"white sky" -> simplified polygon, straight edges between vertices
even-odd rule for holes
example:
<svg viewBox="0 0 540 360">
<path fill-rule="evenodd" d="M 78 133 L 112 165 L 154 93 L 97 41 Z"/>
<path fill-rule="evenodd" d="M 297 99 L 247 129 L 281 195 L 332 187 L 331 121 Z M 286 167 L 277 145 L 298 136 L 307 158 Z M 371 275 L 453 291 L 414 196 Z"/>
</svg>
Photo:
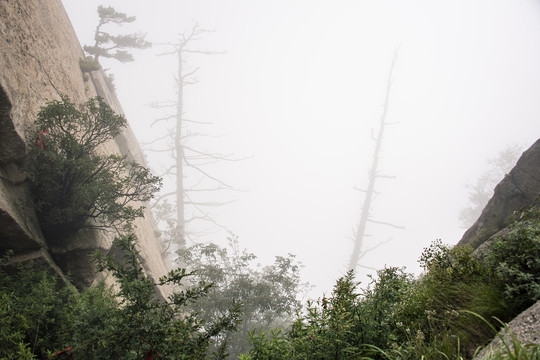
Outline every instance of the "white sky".
<svg viewBox="0 0 540 360">
<path fill-rule="evenodd" d="M 372 244 L 393 237 L 392 241 L 371 253 L 362 265 L 380 269 L 385 266 L 406 266 L 409 271 L 418 272 L 417 260 L 423 248 L 437 238 L 454 245 L 464 233 L 457 220 L 460 209 L 467 204 L 466 182 L 474 182 L 486 167 L 486 160 L 514 142 L 526 149 L 540 136 L 540 1 L 526 0 L 394 0 L 181 0 L 127 1 L 62 0 L 82 44 L 92 44 L 98 5 L 109 5 L 138 19 L 133 25 L 110 29 L 113 33 L 141 31 L 154 43 L 172 42 L 196 21 L 204 28 L 213 29 L 200 44 L 201 49 L 226 50 L 224 55 L 188 57 L 188 67 L 200 67 L 198 84 L 187 89 L 185 110 L 187 118 L 215 123 L 206 131 L 223 137 L 193 139 L 190 144 L 202 149 L 253 157 L 249 160 L 219 165 L 209 171 L 246 192 L 234 194 L 235 203 L 212 211 L 222 223 L 238 235 L 242 246 L 255 253 L 264 264 L 275 256 L 293 252 L 305 265 L 304 278 L 317 286 L 312 297 L 329 291 L 337 278 L 345 272 L 352 249 L 352 235 L 360 216 L 363 194 L 353 189 L 365 187 L 373 149 L 370 130 L 377 127 L 382 108 L 386 79 L 394 50 L 400 47 L 391 96 L 388 121 L 400 123 L 387 128 L 380 170 L 398 178 L 378 182 L 379 195 L 372 208 L 373 218 L 406 226 L 404 231 L 372 225 L 369 229 Z M 134 52 L 137 61 L 124 65 L 105 59 L 101 62 L 115 74 L 117 91 L 129 121 L 140 141 L 149 141 L 166 131 L 165 123 L 150 129 L 149 124 L 160 115 L 146 105 L 154 101 L 175 99 L 175 58 L 155 56 L 165 49 L 155 45 L 151 50 Z M 165 155 L 148 155 L 154 169 L 170 161 Z M 226 234 L 217 233 L 200 240 L 224 243 Z"/>
</svg>

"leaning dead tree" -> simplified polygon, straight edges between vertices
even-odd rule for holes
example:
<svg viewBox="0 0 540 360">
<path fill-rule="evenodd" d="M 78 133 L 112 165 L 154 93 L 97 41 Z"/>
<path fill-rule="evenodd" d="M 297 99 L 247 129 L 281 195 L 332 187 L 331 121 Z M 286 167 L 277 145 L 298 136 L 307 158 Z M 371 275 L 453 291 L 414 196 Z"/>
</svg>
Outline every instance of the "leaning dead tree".
<svg viewBox="0 0 540 360">
<path fill-rule="evenodd" d="M 173 55 L 177 57 L 177 71 L 176 78 L 177 96 L 175 100 L 151 104 L 155 108 L 167 108 L 171 113 L 154 121 L 151 126 L 164 122 L 174 122 L 173 127 L 169 129 L 168 133 L 143 146 L 146 150 L 152 152 L 165 152 L 170 153 L 173 160 L 172 164 L 162 172 L 161 176 L 169 176 L 174 178 L 174 190 L 162 194 L 157 197 L 152 205 L 157 221 L 165 224 L 166 229 L 161 233 L 164 243 L 163 250 L 164 254 L 169 253 L 171 246 L 176 249 L 185 247 L 186 239 L 192 235 L 187 230 L 188 223 L 195 221 L 204 221 L 222 227 L 208 211 L 208 207 L 220 206 L 232 202 L 204 201 L 198 201 L 194 198 L 193 193 L 212 192 L 222 190 L 233 190 L 235 189 L 206 170 L 205 166 L 221 161 L 237 161 L 229 155 L 218 154 L 199 150 L 189 144 L 188 140 L 194 137 L 208 135 L 190 131 L 187 127 L 188 123 L 200 125 L 207 125 L 211 123 L 194 121 L 186 118 L 184 109 L 185 105 L 184 94 L 187 87 L 198 83 L 196 76 L 199 68 L 189 68 L 186 63 L 187 56 L 196 54 L 205 55 L 220 54 L 220 52 L 195 49 L 192 44 L 202 39 L 204 34 L 208 32 L 195 24 L 190 31 L 180 34 L 178 42 L 173 44 L 161 44 L 171 47 L 172 50 L 160 55 Z M 187 170 L 191 169 L 190 178 L 197 176 L 197 180 L 190 181 L 190 185 L 186 185 Z M 155 145 L 168 140 L 167 146 L 156 149 Z M 188 215 L 186 209 L 189 205 L 191 210 Z"/>
<path fill-rule="evenodd" d="M 398 53 L 396 49 L 393 57 L 386 85 L 386 91 L 382 114 L 380 118 L 378 132 L 376 137 L 372 135 L 372 137 L 375 142 L 375 148 L 372 159 L 367 188 L 363 191 L 365 195 L 362 211 L 354 239 L 354 246 L 349 265 L 349 269 L 354 270 L 359 266 L 359 260 L 369 252 L 384 244 L 386 241 L 380 242 L 373 247 L 364 249 L 364 241 L 367 236 L 366 229 L 368 223 L 373 223 L 403 229 L 403 227 L 372 219 L 370 215 L 372 203 L 376 194 L 375 187 L 377 179 L 384 178 L 393 178 L 380 173 L 378 169 L 384 134 L 386 126 L 391 125 L 396 123 L 387 123 L 387 117 L 391 88 L 393 81 L 393 71 L 398 57 Z"/>
</svg>

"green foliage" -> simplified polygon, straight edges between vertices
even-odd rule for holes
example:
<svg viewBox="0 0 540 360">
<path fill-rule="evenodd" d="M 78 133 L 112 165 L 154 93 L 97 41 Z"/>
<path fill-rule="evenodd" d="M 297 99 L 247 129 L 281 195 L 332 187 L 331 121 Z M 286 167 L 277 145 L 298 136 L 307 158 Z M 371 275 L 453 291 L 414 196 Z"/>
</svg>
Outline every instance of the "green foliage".
<svg viewBox="0 0 540 360">
<path fill-rule="evenodd" d="M 84 59 L 80 59 L 79 62 L 80 68 L 83 73 L 85 73 L 99 70 L 101 67 L 98 61 L 92 58 L 88 58 Z"/>
<path fill-rule="evenodd" d="M 441 240 L 435 240 L 428 248 L 424 249 L 419 261 L 422 268 L 429 272 L 427 278 L 431 281 L 435 280 L 442 283 L 461 282 L 465 282 L 474 281 L 485 276 L 489 276 L 487 269 L 480 263 L 478 259 L 473 256 L 473 248 L 468 245 L 452 247 L 442 244 Z"/>
<path fill-rule="evenodd" d="M 24 266 L 7 265 L 7 258 L 0 262 L 0 345 L 0 359 L 22 359 L 47 358 L 48 350 L 55 347 L 61 347 L 63 334 L 62 325 L 67 317 L 67 305 L 74 295 L 74 289 L 64 286 L 59 279 L 47 271 L 40 269 L 37 263 L 30 262 Z"/>
<path fill-rule="evenodd" d="M 440 242 L 436 242 L 423 253 L 421 260 L 428 273 L 417 280 L 400 268 L 388 268 L 381 270 L 366 289 L 358 291 L 351 272 L 338 281 L 331 296 L 320 299 L 315 303 L 309 303 L 304 315 L 299 317 L 288 331 L 259 332 L 252 335 L 253 350 L 248 354 L 254 359 L 396 359 L 455 359 L 472 356 L 477 348 L 493 335 L 490 327 L 478 319 L 461 311 L 465 309 L 477 311 L 489 317 L 501 314 L 504 310 L 498 285 L 490 282 L 490 273 L 472 254 L 472 249 L 463 247 L 448 248 Z"/>
<path fill-rule="evenodd" d="M 69 354 L 76 359 L 193 359 L 221 358 L 221 354 L 209 354 L 208 349 L 213 338 L 223 336 L 223 332 L 233 330 L 240 319 L 240 310 L 237 305 L 227 309 L 213 321 L 205 321 L 197 313 L 187 314 L 186 305 L 198 301 L 208 293 L 210 286 L 205 284 L 186 289 L 182 284 L 190 274 L 183 269 L 174 270 L 154 283 L 145 276 L 132 236 L 125 236 L 117 240 L 125 254 L 123 260 L 117 261 L 99 254 L 96 259 L 99 268 L 110 273 L 117 281 L 117 287 L 107 287 L 101 284 L 80 293 L 62 283 L 51 273 L 41 270 L 30 263 L 9 269 L 5 264 L 0 264 L 0 359 L 61 359 Z M 166 301 L 157 297 L 156 290 L 160 285 L 175 289 Z"/>
<path fill-rule="evenodd" d="M 278 330 L 267 332 L 255 332 L 250 335 L 253 347 L 249 355 L 254 359 L 355 359 L 366 353 L 361 336 L 363 323 L 359 309 L 359 295 L 356 290 L 357 285 L 353 278 L 353 272 L 349 273 L 338 280 L 331 295 L 320 299 L 315 303 L 309 302 L 304 315 L 299 317 L 292 325 L 290 331 L 283 333 Z"/>
<path fill-rule="evenodd" d="M 331 296 L 309 303 L 303 315 L 298 317 L 289 329 L 253 332 L 251 339 L 253 349 L 243 357 L 251 359 L 459 359 L 472 359 L 479 348 L 490 340 L 501 325 L 497 319 L 509 320 L 508 315 L 512 303 L 508 302 L 508 294 L 515 294 L 520 299 L 530 301 L 530 297 L 536 293 L 536 283 L 538 250 L 536 224 L 529 213 L 527 220 L 515 228 L 521 231 L 509 234 L 518 238 L 514 243 L 497 244 L 500 252 L 495 251 L 487 262 L 477 257 L 469 246 L 457 246 L 452 248 L 436 241 L 423 252 L 420 261 L 426 272 L 417 279 L 397 268 L 383 269 L 366 289 L 358 291 L 351 273 L 338 281 Z M 529 359 L 524 357 L 508 356 L 508 351 L 498 350 L 502 358 Z M 503 281 L 511 286 L 503 287 Z M 514 255 L 508 256 L 509 250 Z M 520 290 L 510 292 L 514 288 Z"/>
<path fill-rule="evenodd" d="M 237 332 L 230 332 L 224 337 L 217 340 L 213 347 L 218 348 L 226 343 L 230 346 L 230 354 L 234 357 L 249 350 L 248 332 L 258 329 L 264 329 L 274 326 L 285 326 L 300 308 L 300 303 L 296 296 L 305 289 L 306 285 L 301 283 L 299 274 L 301 266 L 290 253 L 287 257 L 277 256 L 273 264 L 265 267 L 255 266 L 256 255 L 239 249 L 237 238 L 233 237 L 229 239 L 229 247 L 222 247 L 215 244 L 198 244 L 184 250 L 179 250 L 179 261 L 194 272 L 193 281 L 212 283 L 213 287 L 209 291 L 208 296 L 190 305 L 191 311 L 198 313 L 208 321 L 212 321 L 235 303 L 242 304 L 242 322 Z"/>
<path fill-rule="evenodd" d="M 182 291 L 177 290 L 190 274 L 183 269 L 175 269 L 155 283 L 145 276 L 134 242 L 135 238 L 130 235 L 117 240 L 125 253 L 123 261 L 116 261 L 109 257 L 98 255 L 97 262 L 99 269 L 110 272 L 117 281 L 119 287 L 117 291 L 101 287 L 85 293 L 75 307 L 73 324 L 77 324 L 75 334 L 70 341 L 75 358 L 110 359 L 141 359 L 147 357 L 166 359 L 205 359 L 211 339 L 219 336 L 224 331 L 234 329 L 238 321 L 239 311 L 238 307 L 231 307 L 212 322 L 206 322 L 196 314 L 186 314 L 184 308 L 189 304 L 208 294 L 209 285 L 202 284 Z M 156 296 L 156 287 L 174 287 L 176 291 L 165 301 Z"/>
<path fill-rule="evenodd" d="M 505 286 L 504 295 L 512 315 L 516 315 L 540 299 L 540 207 L 535 206 L 522 213 L 510 228 L 508 233 L 499 237 L 489 246 L 488 261 L 501 283 Z"/>
<path fill-rule="evenodd" d="M 395 320 L 398 324 L 396 334 L 401 352 L 411 358 L 426 356 L 435 359 L 458 358 L 462 356 L 471 357 L 475 350 L 492 336 L 491 329 L 480 320 L 463 312 L 465 310 L 480 314 L 488 318 L 504 316 L 505 309 L 499 284 L 494 281 L 491 270 L 482 264 L 473 254 L 472 248 L 468 246 L 457 246 L 453 248 L 443 245 L 440 241 L 434 241 L 423 253 L 419 261 L 427 272 L 411 287 L 402 301 L 396 308 Z"/>
<path fill-rule="evenodd" d="M 54 239 L 68 236 L 84 227 L 93 227 L 102 228 L 124 226 L 143 214 L 144 207 L 139 203 L 148 201 L 159 188 L 162 182 L 158 177 L 152 176 L 149 170 L 135 162 L 129 161 L 125 156 L 100 154 L 97 147 L 118 135 L 126 125 L 126 119 L 121 115 L 116 114 L 101 98 L 94 98 L 78 107 L 66 97 L 59 101 L 52 101 L 42 108 L 35 123 L 39 133 L 36 147 L 31 148 L 26 165 L 31 190 L 45 236 Z"/>
<path fill-rule="evenodd" d="M 470 247 L 448 247 L 437 241 L 425 250 L 420 260 L 426 271 L 418 280 L 398 268 L 381 269 L 366 289 L 360 289 L 351 272 L 337 281 L 332 293 L 308 304 L 290 325 L 272 329 L 271 317 L 280 315 L 276 310 L 285 303 L 268 301 L 275 295 L 283 301 L 294 292 L 294 261 L 290 258 L 279 258 L 274 265 L 259 273 L 257 281 L 250 278 L 250 264 L 255 258 L 253 254 L 238 250 L 237 243 L 231 242 L 232 257 L 228 250 L 212 245 L 199 245 L 189 250 L 192 263 L 206 262 L 197 276 L 180 269 L 173 271 L 155 283 L 145 276 L 132 236 L 117 238 L 125 256 L 120 260 L 98 255 L 98 268 L 116 277 L 118 287 L 109 288 L 102 284 L 80 294 L 64 285 L 55 277 L 34 267 L 20 266 L 16 269 L 6 267 L 3 260 L 0 270 L 0 359 L 60 358 L 69 352 L 75 358 L 110 359 L 138 359 L 150 357 L 157 359 L 222 359 L 226 357 L 233 331 L 243 318 L 257 326 L 250 333 L 251 351 L 237 357 L 244 360 L 287 359 L 473 359 L 481 345 L 485 345 L 503 324 L 497 318 L 504 319 L 510 309 L 536 293 L 538 245 L 538 208 L 523 214 L 509 232 L 494 243 L 492 254 L 483 259 L 474 256 Z M 512 333 L 502 338 L 502 346 L 490 352 L 489 359 L 538 359 L 539 346 L 521 343 Z M 177 290 L 165 301 L 156 297 L 156 286 L 172 286 Z M 256 309 L 254 314 L 242 315 L 239 299 L 257 299 L 255 303 L 244 302 L 245 308 Z M 281 282 L 283 287 L 269 291 L 267 285 Z M 215 289 L 201 280 L 218 279 Z M 270 316 L 265 317 L 264 311 L 270 311 Z"/>
<path fill-rule="evenodd" d="M 129 17 L 125 14 L 117 11 L 111 7 L 98 6 L 97 11 L 100 19 L 95 31 L 95 44 L 91 46 L 84 45 L 84 50 L 89 54 L 94 56 L 94 60 L 97 61 L 99 57 L 112 58 L 122 62 L 129 62 L 134 60 L 133 55 L 123 49 L 130 48 L 145 49 L 151 47 L 151 43 L 144 39 L 145 35 L 136 33 L 132 34 L 118 35 L 113 35 L 102 30 L 102 27 L 107 24 L 113 23 L 118 25 L 122 25 L 126 23 L 131 23 L 135 21 L 136 17 Z"/>
<path fill-rule="evenodd" d="M 390 267 L 377 272 L 377 278 L 372 281 L 371 285 L 364 292 L 364 297 L 360 305 L 360 309 L 364 323 L 362 334 L 362 339 L 363 343 L 374 345 L 380 348 L 389 349 L 399 339 L 395 336 L 398 320 L 394 319 L 397 309 L 402 301 L 414 285 L 413 277 L 400 268 Z"/>
</svg>

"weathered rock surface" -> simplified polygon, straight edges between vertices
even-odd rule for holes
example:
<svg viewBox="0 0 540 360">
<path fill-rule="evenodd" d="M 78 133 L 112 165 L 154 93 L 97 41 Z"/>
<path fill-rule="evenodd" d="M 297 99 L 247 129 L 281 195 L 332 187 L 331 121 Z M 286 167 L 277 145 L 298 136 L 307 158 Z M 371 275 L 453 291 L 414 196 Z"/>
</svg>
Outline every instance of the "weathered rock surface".
<svg viewBox="0 0 540 360">
<path fill-rule="evenodd" d="M 60 98 L 61 93 L 68 95 L 72 101 L 81 103 L 97 95 L 102 96 L 117 113 L 124 113 L 114 93 L 108 90 L 101 71 L 93 72 L 89 81 L 85 82 L 78 61 L 85 56 L 60 0 L 2 0 L 0 8 L 0 253 L 11 248 L 17 253 L 14 259 L 24 259 L 30 257 L 41 257 L 54 268 L 58 264 L 58 271 L 72 274 L 74 283 L 79 286 L 89 286 L 95 279 L 95 273 L 88 255 L 97 249 L 109 250 L 113 244 L 113 235 L 101 232 L 82 232 L 62 246 L 52 246 L 43 237 L 26 188 L 25 175 L 20 168 L 28 147 L 32 145 L 35 134 L 33 123 L 39 110 L 47 101 Z M 159 241 L 155 238 L 151 215 L 148 211 L 147 216 L 135 222 L 142 262 L 148 274 L 152 277 L 162 276 L 170 269 L 169 264 L 162 259 Z M 108 153 L 122 153 L 139 162 L 143 162 L 143 156 L 130 128 L 116 139 L 102 146 L 101 151 Z"/>
<path fill-rule="evenodd" d="M 540 140 L 538 140 L 526 151 L 522 155 L 515 166 L 496 187 L 493 196 L 487 204 L 478 220 L 465 233 L 458 244 L 469 244 L 475 249 L 496 233 L 508 226 L 512 221 L 511 217 L 513 213 L 526 206 L 533 204 L 540 194 Z"/>
<path fill-rule="evenodd" d="M 478 354 L 477 359 L 481 360 L 488 357 L 489 352 L 493 351 L 494 352 L 503 344 L 500 337 L 503 337 L 508 345 L 512 344 L 512 335 L 516 336 L 523 345 L 530 344 L 540 344 L 540 301 L 519 315 L 510 322 L 506 328 L 501 331 L 499 335 L 484 349 Z"/>
</svg>

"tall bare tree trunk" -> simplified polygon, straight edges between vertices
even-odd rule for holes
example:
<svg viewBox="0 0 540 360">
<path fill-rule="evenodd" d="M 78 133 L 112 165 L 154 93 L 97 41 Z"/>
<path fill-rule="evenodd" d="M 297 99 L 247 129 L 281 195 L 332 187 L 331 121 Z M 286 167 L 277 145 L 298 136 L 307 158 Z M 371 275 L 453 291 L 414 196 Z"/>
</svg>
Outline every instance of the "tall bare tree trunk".
<svg viewBox="0 0 540 360">
<path fill-rule="evenodd" d="M 176 164 L 176 215 L 177 225 L 176 233 L 178 246 L 182 248 L 186 245 L 185 236 L 185 214 L 184 191 L 184 175 L 183 171 L 184 153 L 182 144 L 183 116 L 183 91 L 184 84 L 182 80 L 183 78 L 183 62 L 182 51 L 177 51 L 178 57 L 178 96 L 177 103 L 176 126 L 175 142 Z"/>
<path fill-rule="evenodd" d="M 388 123 L 386 122 L 386 118 L 388 110 L 391 87 L 393 81 L 392 77 L 395 64 L 397 60 L 398 54 L 396 50 L 393 57 L 387 81 L 385 98 L 382 113 L 379 124 L 379 129 L 376 140 L 374 139 L 376 143 L 369 175 L 369 180 L 367 189 L 365 191 L 365 195 L 364 202 L 360 219 L 356 232 L 354 246 L 349 265 L 349 269 L 354 270 L 357 268 L 359 260 L 362 254 L 364 239 L 366 235 L 366 228 L 367 224 L 370 219 L 370 209 L 374 194 L 375 194 L 375 185 L 377 178 L 382 177 L 377 173 L 385 128 Z"/>
<path fill-rule="evenodd" d="M 185 62 L 189 55 L 197 54 L 206 55 L 220 54 L 221 52 L 195 49 L 191 47 L 192 43 L 202 39 L 202 35 L 209 31 L 202 29 L 195 23 L 191 30 L 181 34 L 178 43 L 172 44 L 164 44 L 173 47 L 173 49 L 160 55 L 177 55 L 178 66 L 177 73 L 177 98 L 173 101 L 166 101 L 154 104 L 156 108 L 169 108 L 177 110 L 153 122 L 152 125 L 162 121 L 177 120 L 169 133 L 174 142 L 173 147 L 169 144 L 167 148 L 154 150 L 150 148 L 148 151 L 171 151 L 174 158 L 174 164 L 167 169 L 163 175 L 174 175 L 175 189 L 158 197 L 152 205 L 155 212 L 159 214 L 158 218 L 162 223 L 166 222 L 168 227 L 165 231 L 163 250 L 165 256 L 171 249 L 185 248 L 187 240 L 193 236 L 193 232 L 188 231 L 187 226 L 192 221 L 208 222 L 223 228 L 205 209 L 205 207 L 220 206 L 233 202 L 205 201 L 198 201 L 189 194 L 222 190 L 234 190 L 233 188 L 208 172 L 202 167 L 220 161 L 237 161 L 241 159 L 233 159 L 226 155 L 199 150 L 190 146 L 184 141 L 187 137 L 205 134 L 189 133 L 187 122 L 207 125 L 211 123 L 189 120 L 184 117 L 184 92 L 186 86 L 198 83 L 196 75 L 199 68 L 189 69 Z M 199 176 L 199 182 L 185 182 L 187 173 L 189 178 L 194 178 L 187 168 L 194 170 L 194 174 Z M 154 140 L 151 144 L 170 138 L 167 135 Z M 168 203 L 167 199 L 175 197 L 176 203 L 172 206 Z"/>
</svg>

